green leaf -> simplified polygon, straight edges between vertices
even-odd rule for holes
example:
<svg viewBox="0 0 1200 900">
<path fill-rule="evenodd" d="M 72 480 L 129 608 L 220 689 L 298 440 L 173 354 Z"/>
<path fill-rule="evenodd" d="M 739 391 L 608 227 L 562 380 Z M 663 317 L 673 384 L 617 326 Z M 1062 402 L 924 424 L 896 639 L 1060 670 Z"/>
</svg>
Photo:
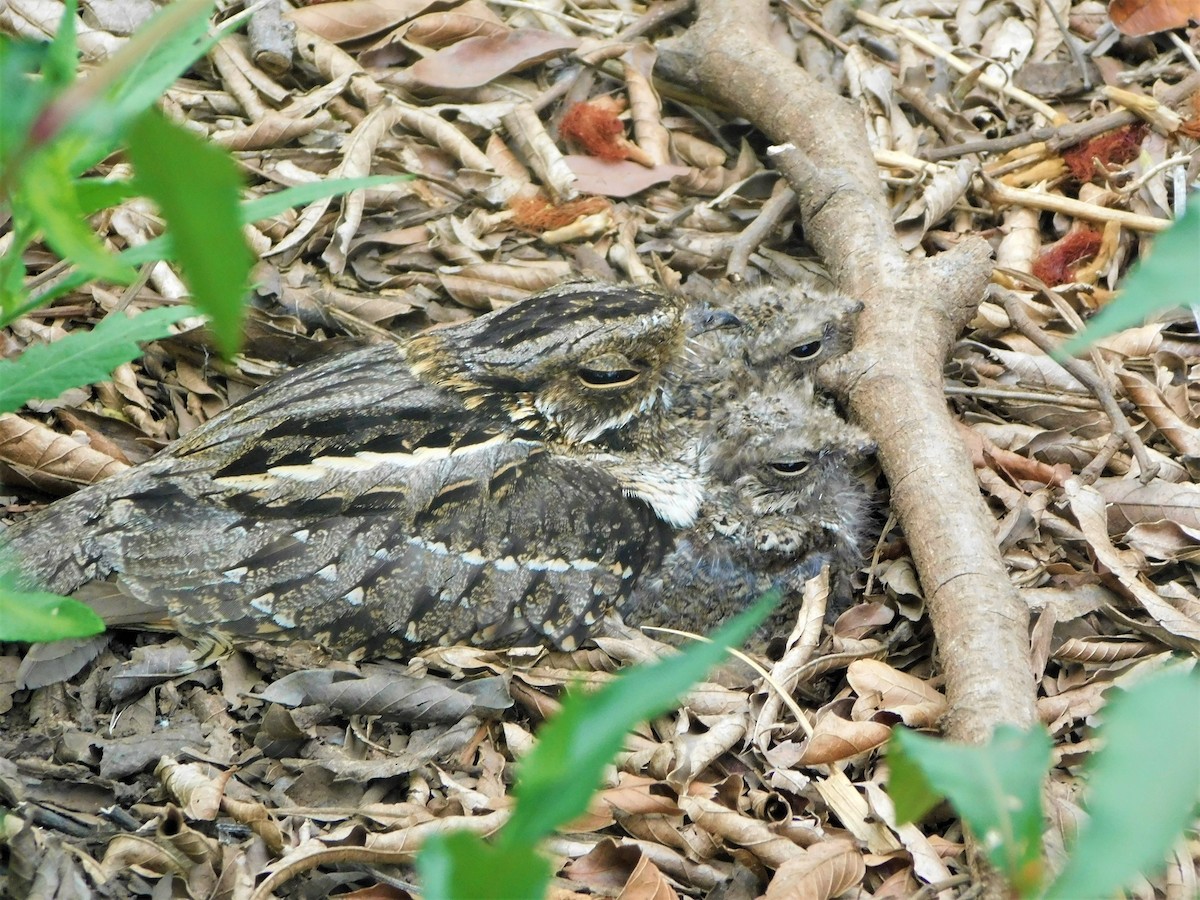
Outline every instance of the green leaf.
<svg viewBox="0 0 1200 900">
<path fill-rule="evenodd" d="M 898 802 L 897 815 L 905 822 L 914 810 L 927 810 L 930 791 L 948 799 L 986 849 L 991 863 L 1024 895 L 1037 889 L 1042 879 L 1041 838 L 1042 827 L 1041 785 L 1050 763 L 1052 744 L 1045 730 L 1039 727 L 1025 732 L 1010 726 L 1000 726 L 985 746 L 965 746 L 931 738 L 903 729 L 895 729 L 888 750 L 888 762 L 894 776 L 898 771 L 905 782 L 894 787 L 889 779 L 889 795 L 905 804 L 903 816 Z M 912 782 L 913 770 L 918 770 L 925 786 Z"/>
<path fill-rule="evenodd" d="M 74 186 L 80 204 L 87 215 L 120 204 L 139 195 L 134 182 L 96 178 L 81 178 L 75 180 Z M 121 260 L 128 264 L 128 260 Z"/>
<path fill-rule="evenodd" d="M 61 257 L 76 264 L 88 280 L 99 278 L 119 283 L 129 283 L 135 278 L 135 270 L 106 249 L 88 225 L 86 212 L 75 190 L 69 166 L 70 148 L 65 143 L 43 149 L 28 159 L 22 169 L 20 186 L 14 199 L 21 205 L 44 235 L 46 242 Z"/>
<path fill-rule="evenodd" d="M 496 849 L 471 832 L 460 831 L 432 836 L 422 847 L 416 861 L 423 896 L 429 900 L 504 900 L 508 898 L 538 898 L 546 895 L 552 873 L 549 861 L 531 847 Z"/>
<path fill-rule="evenodd" d="M 1172 846 L 1197 815 L 1200 798 L 1200 671 L 1178 667 L 1113 695 L 1104 708 L 1100 732 L 1105 742 L 1086 767 L 1089 790 L 1086 806 L 1089 817 L 1078 834 L 1065 869 L 1051 887 L 1048 896 L 1054 900 L 1071 900 L 1082 897 L 1110 898 L 1132 884 L 1139 873 L 1150 877 L 1160 869 Z"/>
<path fill-rule="evenodd" d="M 15 164 L 15 158 L 26 145 L 33 122 L 53 91 L 41 78 L 32 77 L 44 64 L 49 50 L 49 44 L 28 42 L 0 34 L 0 97 L 4 98 L 2 125 L 0 129 L 0 167 L 8 169 Z M 4 178 L 5 184 L 14 180 L 10 171 Z"/>
<path fill-rule="evenodd" d="M 558 715 L 539 731 L 537 744 L 520 764 L 514 793 L 516 810 L 499 835 L 498 846 L 506 848 L 527 848 L 585 811 L 591 796 L 601 783 L 604 769 L 622 746 L 629 730 L 637 723 L 671 709 L 685 691 L 725 656 L 728 648 L 744 641 L 777 603 L 779 595 L 773 591 L 711 636 L 712 643 L 695 643 L 682 652 L 649 666 L 638 666 L 624 672 L 594 693 L 573 692 L 566 698 Z"/>
<path fill-rule="evenodd" d="M 397 183 L 411 180 L 413 176 L 399 176 L 389 175 L 331 179 L 294 186 L 245 202 L 242 207 L 242 224 L 251 224 L 276 215 L 296 206 L 308 204 L 325 197 L 381 185 Z"/>
<path fill-rule="evenodd" d="M 41 72 L 48 88 L 55 91 L 63 89 L 75 81 L 78 62 L 78 54 L 76 38 L 77 10 L 77 0 L 66 0 L 58 28 L 50 44 Z"/>
<path fill-rule="evenodd" d="M 165 307 L 147 311 L 134 318 L 114 313 L 104 318 L 92 331 L 74 333 L 50 344 L 30 346 L 16 360 L 0 360 L 0 412 L 13 411 L 32 398 L 54 398 L 69 388 L 107 379 L 116 367 L 141 355 L 138 342 L 159 339 L 170 334 L 169 325 L 196 312 L 191 307 Z"/>
<path fill-rule="evenodd" d="M 210 33 L 209 21 L 215 5 L 213 0 L 187 0 L 166 5 L 140 29 L 130 41 L 145 39 L 148 46 L 144 52 L 131 52 L 127 59 L 120 60 L 119 71 L 109 95 L 114 119 L 123 127 L 154 107 L 160 97 L 220 40 L 238 28 L 237 23 Z"/>
<path fill-rule="evenodd" d="M 13 641 L 37 643 L 95 635 L 105 630 L 104 622 L 94 611 L 78 601 L 48 593 L 21 591 L 0 586 L 0 642 Z"/>
<path fill-rule="evenodd" d="M 150 18 L 116 53 L 68 90 L 58 95 L 47 114 L 59 120 L 66 133 L 85 136 L 72 159 L 72 174 L 84 173 L 116 149 L 134 121 L 154 106 L 158 100 L 229 28 L 217 34 L 208 34 L 213 0 L 175 0 Z"/>
<path fill-rule="evenodd" d="M 336 179 L 291 187 L 242 204 L 240 211 L 240 224 L 250 224 L 283 212 L 295 206 L 312 202 L 325 196 L 398 181 L 409 180 L 411 176 L 369 176 L 360 178 Z M 18 308 L 0 317 L 0 328 L 32 310 L 44 306 L 84 284 L 90 279 L 81 273 L 74 273 Z M 174 247 L 169 233 L 119 253 L 119 259 L 130 266 L 165 260 L 170 261 L 175 258 Z"/>
<path fill-rule="evenodd" d="M 1154 239 L 1148 256 L 1134 265 L 1124 282 L 1120 296 L 1091 319 L 1086 328 L 1061 347 L 1056 355 L 1060 358 L 1077 353 L 1096 340 L 1140 323 L 1152 314 L 1161 310 L 1196 304 L 1196 291 L 1200 281 L 1200 192 L 1194 192 L 1188 196 L 1187 210 L 1174 224 Z"/>
<path fill-rule="evenodd" d="M 105 625 L 98 615 L 85 605 L 75 600 L 41 591 L 25 589 L 20 578 L 16 560 L 8 550 L 0 544 L 0 642 L 13 641 L 37 643 L 72 638 L 87 637 L 104 631 Z"/>
<path fill-rule="evenodd" d="M 242 234 L 239 205 L 241 181 L 237 167 L 227 152 L 205 142 L 151 110 L 138 119 L 129 135 L 129 154 L 135 168 L 137 185 L 158 205 L 168 225 L 177 258 L 197 307 L 209 316 L 216 344 L 227 358 L 236 353 L 241 340 L 241 326 L 250 272 L 255 259 Z"/>
</svg>

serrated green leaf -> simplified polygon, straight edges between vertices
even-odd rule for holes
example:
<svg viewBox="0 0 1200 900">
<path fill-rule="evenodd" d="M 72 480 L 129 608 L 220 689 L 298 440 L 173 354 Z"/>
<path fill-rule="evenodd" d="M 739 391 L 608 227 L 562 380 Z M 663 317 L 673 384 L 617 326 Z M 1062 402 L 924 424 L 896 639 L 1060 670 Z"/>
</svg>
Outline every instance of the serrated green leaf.
<svg viewBox="0 0 1200 900">
<path fill-rule="evenodd" d="M 1161 869 L 1173 844 L 1196 817 L 1200 800 L 1200 671 L 1176 668 L 1113 695 L 1103 710 L 1100 731 L 1104 744 L 1087 765 L 1088 792 L 1085 804 L 1088 817 L 1071 848 L 1068 864 L 1048 892 L 1049 900 L 1071 900 L 1082 897 L 1108 898 L 1130 886 L 1139 874 L 1151 877 Z"/>
<path fill-rule="evenodd" d="M 516 800 L 515 813 L 499 834 L 498 847 L 529 847 L 585 811 L 591 796 L 600 784 L 605 766 L 620 749 L 630 729 L 639 722 L 671 709 L 685 691 L 725 657 L 728 647 L 742 643 L 778 602 L 778 593 L 773 591 L 712 635 L 712 643 L 695 643 L 680 653 L 655 664 L 630 668 L 594 693 L 573 692 L 566 698 L 559 713 L 539 731 L 536 747 L 519 763 L 517 784 L 512 792 Z"/>
<path fill-rule="evenodd" d="M 989 860 L 1024 895 L 1038 889 L 1042 880 L 1041 835 L 1042 831 L 1041 784 L 1049 767 L 1052 745 L 1049 736 L 1041 726 L 1025 732 L 1010 726 L 1000 726 L 986 745 L 964 746 L 897 728 L 892 740 L 911 764 L 917 767 L 933 792 L 948 799 L 987 851 Z M 918 793 L 916 807 L 925 799 Z"/>
<path fill-rule="evenodd" d="M 513 898 L 540 898 L 546 895 L 552 873 L 548 860 L 531 847 L 521 847 L 501 850 L 488 844 L 475 834 L 464 831 L 432 836 L 422 847 L 416 861 L 423 896 L 429 900 L 509 900 Z"/>
<path fill-rule="evenodd" d="M 15 410 L 30 399 L 56 397 L 69 388 L 107 379 L 116 366 L 142 355 L 138 343 L 168 336 L 170 324 L 195 313 L 191 307 L 165 307 L 147 311 L 134 318 L 115 313 L 108 316 L 91 331 L 74 333 L 50 344 L 30 346 L 16 360 L 0 360 L 0 413 Z"/>
<path fill-rule="evenodd" d="M 1090 320 L 1086 328 L 1061 347 L 1056 355 L 1061 357 L 1077 353 L 1098 339 L 1138 324 L 1157 311 L 1197 304 L 1197 287 L 1200 283 L 1200 193 L 1191 193 L 1185 214 L 1153 240 L 1149 255 L 1134 265 L 1123 283 L 1120 295 Z"/>
<path fill-rule="evenodd" d="M 204 141 L 152 110 L 141 116 L 130 130 L 128 153 L 134 164 L 137 185 L 158 205 L 166 221 L 178 261 L 196 306 L 208 316 L 217 346 L 228 359 L 240 346 L 244 303 L 255 258 L 241 231 L 240 200 L 241 179 L 236 165 L 227 152 Z"/>
</svg>

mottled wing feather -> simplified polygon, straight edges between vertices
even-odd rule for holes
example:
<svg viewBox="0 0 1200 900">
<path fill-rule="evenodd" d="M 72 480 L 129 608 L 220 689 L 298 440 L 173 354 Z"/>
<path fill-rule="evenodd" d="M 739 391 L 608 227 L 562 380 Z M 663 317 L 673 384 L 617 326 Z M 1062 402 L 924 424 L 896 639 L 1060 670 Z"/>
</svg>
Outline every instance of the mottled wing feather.
<svg viewBox="0 0 1200 900">
<path fill-rule="evenodd" d="M 657 566 L 670 545 L 669 532 L 645 505 L 624 496 L 619 484 L 599 468 L 550 454 L 539 446 L 506 442 L 457 460 L 451 458 L 395 471 L 378 496 L 396 500 L 367 508 L 352 504 L 335 516 L 306 516 L 292 506 L 286 518 L 253 519 L 229 505 L 194 502 L 195 484 L 168 482 L 155 491 L 117 501 L 111 530 L 100 532 L 98 550 L 119 569 L 122 588 L 146 604 L 166 606 L 181 627 L 188 631 L 215 630 L 238 636 L 307 636 L 337 651 L 364 649 L 391 653 L 421 645 L 467 640 L 492 644 L 543 638 L 565 646 L 579 640 L 599 615 L 627 595 L 644 568 Z"/>
</svg>

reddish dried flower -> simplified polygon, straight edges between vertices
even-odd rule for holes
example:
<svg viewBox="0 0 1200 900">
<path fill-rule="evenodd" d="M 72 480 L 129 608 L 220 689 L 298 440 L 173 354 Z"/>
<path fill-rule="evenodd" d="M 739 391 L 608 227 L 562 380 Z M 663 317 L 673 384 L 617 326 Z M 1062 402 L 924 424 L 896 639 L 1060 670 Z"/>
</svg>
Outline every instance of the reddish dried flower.
<svg viewBox="0 0 1200 900">
<path fill-rule="evenodd" d="M 1032 274 L 1051 287 L 1072 281 L 1075 267 L 1079 262 L 1093 258 L 1098 252 L 1102 243 L 1102 233 L 1085 228 L 1070 232 L 1060 240 L 1042 253 L 1032 266 Z"/>
<path fill-rule="evenodd" d="M 1110 167 L 1127 163 L 1136 158 L 1147 129 L 1147 124 L 1140 122 L 1104 133 L 1063 151 L 1062 156 L 1073 176 L 1080 182 L 1088 182 L 1095 178 L 1104 177 Z"/>
<path fill-rule="evenodd" d="M 528 197 L 514 197 L 508 204 L 514 214 L 512 222 L 515 227 L 528 232 L 540 233 L 565 227 L 583 216 L 601 212 L 609 207 L 609 202 L 603 197 L 582 197 L 556 206 L 542 195 Z"/>
<path fill-rule="evenodd" d="M 560 131 L 563 136 L 580 144 L 589 155 L 606 160 L 623 160 L 628 158 L 627 143 L 624 136 L 624 126 L 612 105 L 589 102 L 581 102 L 573 105 L 566 111 L 560 125 Z"/>
</svg>

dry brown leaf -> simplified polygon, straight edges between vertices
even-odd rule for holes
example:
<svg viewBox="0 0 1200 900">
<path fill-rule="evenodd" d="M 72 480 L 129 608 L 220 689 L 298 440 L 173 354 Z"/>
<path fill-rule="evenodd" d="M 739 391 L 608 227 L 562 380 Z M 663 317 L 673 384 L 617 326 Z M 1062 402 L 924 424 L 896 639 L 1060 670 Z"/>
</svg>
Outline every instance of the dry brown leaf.
<svg viewBox="0 0 1200 900">
<path fill-rule="evenodd" d="M 164 756 L 154 771 L 165 789 L 180 804 L 189 820 L 212 821 L 219 812 L 226 783 L 233 774 L 232 770 L 221 772 L 214 776 L 210 774 L 210 767 L 198 764 L 182 764 Z"/>
<path fill-rule="evenodd" d="M 1168 405 L 1155 385 L 1138 373 L 1123 370 L 1118 373 L 1122 384 L 1142 413 L 1184 458 L 1200 459 L 1200 430 L 1187 424 Z"/>
<path fill-rule="evenodd" d="M 805 851 L 788 839 L 777 836 L 767 824 L 751 818 L 713 801 L 698 797 L 680 797 L 680 806 L 697 827 L 717 837 L 745 848 L 764 864 L 772 868 L 777 868 L 788 860 L 802 858 Z"/>
<path fill-rule="evenodd" d="M 1200 531 L 1193 529 L 1186 529 L 1173 522 L 1157 522 L 1159 523 L 1134 525 L 1125 535 L 1124 539 L 1131 547 L 1145 555 L 1149 559 L 1164 561 L 1200 562 Z"/>
<path fill-rule="evenodd" d="M 1140 562 L 1133 553 L 1120 551 L 1112 545 L 1108 535 L 1105 501 L 1095 489 L 1085 485 L 1075 477 L 1065 483 L 1064 490 L 1072 510 L 1097 559 L 1110 569 L 1120 582 L 1159 624 L 1176 635 L 1190 642 L 1200 651 L 1200 620 L 1180 612 L 1144 582 L 1140 572 Z"/>
<path fill-rule="evenodd" d="M 497 17 L 484 7 L 485 14 L 477 15 L 467 14 L 462 7 L 454 10 L 430 13 L 413 20 L 402 34 L 406 40 L 432 49 L 439 49 L 469 38 L 481 37 L 500 38 L 513 31 Z"/>
<path fill-rule="evenodd" d="M 850 758 L 882 746 L 891 736 L 891 726 L 882 723 L 870 721 L 854 721 L 844 718 L 831 710 L 819 715 L 814 725 L 814 730 L 807 742 L 800 761 L 801 765 L 810 766 L 827 764 Z"/>
<path fill-rule="evenodd" d="M 165 847 L 151 838 L 138 835 L 119 834 L 107 845 L 101 865 L 102 869 L 110 878 L 125 869 L 130 869 L 151 877 L 161 877 L 168 874 L 185 875 L 191 867 L 191 861 L 178 849 Z"/>
<path fill-rule="evenodd" d="M 1200 0 L 1110 0 L 1108 10 L 1110 18 L 1120 31 L 1128 35 L 1141 36 L 1184 27 L 1200 20 Z"/>
<path fill-rule="evenodd" d="M 687 174 L 693 170 L 683 166 L 665 165 L 650 168 L 628 160 L 610 161 L 584 155 L 569 155 L 564 158 L 576 177 L 575 188 L 580 192 L 618 198 L 629 197 L 653 186 Z"/>
<path fill-rule="evenodd" d="M 1173 483 L 1156 479 L 1147 485 L 1135 478 L 1101 478 L 1094 485 L 1107 504 L 1109 526 L 1112 533 L 1121 534 L 1137 524 L 1161 522 L 1165 520 L 1194 533 L 1200 530 L 1200 485 L 1191 482 Z"/>
<path fill-rule="evenodd" d="M 0 414 L 0 461 L 12 467 L 15 474 L 48 490 L 63 493 L 72 487 L 92 484 L 125 470 L 127 465 L 88 445 L 66 436 L 60 435 L 45 426 L 10 413 Z"/>
<path fill-rule="evenodd" d="M 620 900 L 678 900 L 678 895 L 659 869 L 646 857 L 642 856 L 618 896 Z"/>
<path fill-rule="evenodd" d="M 672 180 L 672 188 L 683 194 L 701 196 L 717 196 L 753 175 L 760 170 L 761 164 L 749 144 L 743 140 L 738 157 L 733 166 L 729 169 L 719 166 L 703 169 L 691 169 Z"/>
<path fill-rule="evenodd" d="M 393 27 L 423 13 L 432 4 L 434 0 L 344 0 L 340 2 L 321 3 L 288 10 L 286 17 L 308 31 L 334 43 L 345 43 L 365 38 Z"/>
<path fill-rule="evenodd" d="M 866 870 L 862 854 L 851 841 L 829 840 L 812 846 L 804 857 L 787 861 L 776 871 L 764 895 L 765 900 L 827 900 L 843 893 L 862 881 Z"/>
<path fill-rule="evenodd" d="M 575 49 L 579 46 L 579 39 L 531 28 L 520 28 L 509 31 L 466 38 L 414 63 L 409 69 L 409 75 L 430 87 L 459 90 L 482 86 L 505 74 L 522 69 Z"/>
<path fill-rule="evenodd" d="M 617 844 L 612 838 L 603 838 L 585 855 L 569 861 L 562 871 L 563 876 L 598 891 L 616 891 L 626 884 L 642 857 L 641 851 L 635 846 Z"/>
<path fill-rule="evenodd" d="M 944 695 L 921 680 L 894 668 L 879 660 L 865 659 L 851 663 L 847 671 L 847 681 L 859 695 L 853 706 L 852 717 L 855 721 L 864 721 L 880 710 L 894 713 L 910 728 L 931 728 L 949 708 Z"/>
</svg>

